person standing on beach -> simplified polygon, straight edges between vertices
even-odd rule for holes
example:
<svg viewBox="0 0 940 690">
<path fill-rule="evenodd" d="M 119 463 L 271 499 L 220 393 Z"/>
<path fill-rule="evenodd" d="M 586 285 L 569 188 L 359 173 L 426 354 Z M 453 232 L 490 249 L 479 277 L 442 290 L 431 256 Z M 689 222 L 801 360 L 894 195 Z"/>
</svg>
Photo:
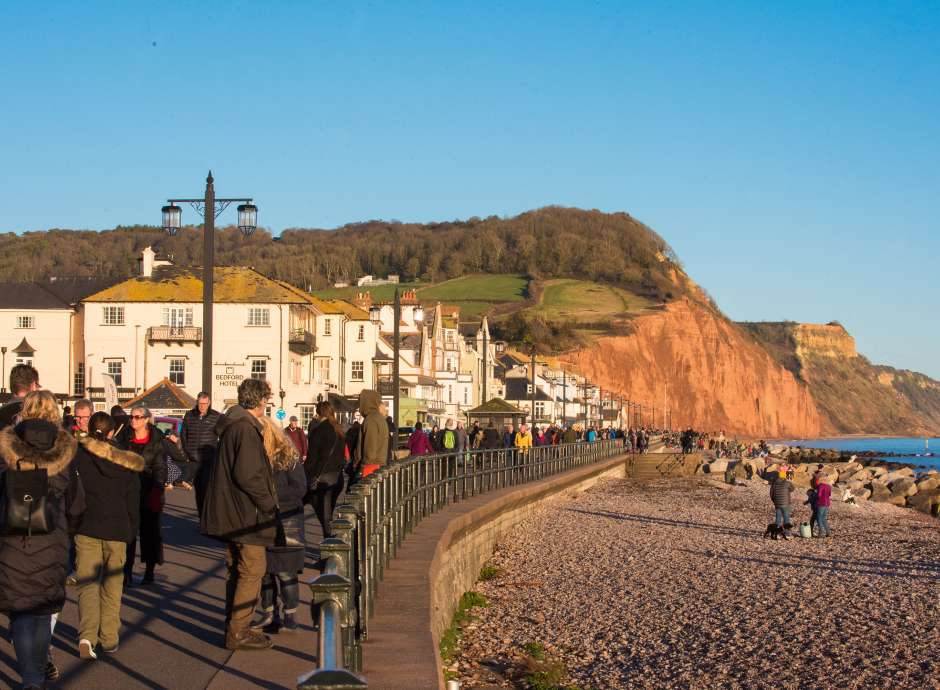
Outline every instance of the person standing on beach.
<svg viewBox="0 0 940 690">
<path fill-rule="evenodd" d="M 831 504 L 831 488 L 828 477 L 821 473 L 816 490 L 817 496 L 816 513 L 819 537 L 831 537 L 831 532 L 828 523 L 828 515 Z"/>
<path fill-rule="evenodd" d="M 775 509 L 775 522 L 776 526 L 782 529 L 784 534 L 789 534 L 785 525 L 791 524 L 790 519 L 790 514 L 792 502 L 792 494 L 794 490 L 794 485 L 787 478 L 787 471 L 782 469 L 772 477 L 770 485 L 770 496 Z"/>
</svg>

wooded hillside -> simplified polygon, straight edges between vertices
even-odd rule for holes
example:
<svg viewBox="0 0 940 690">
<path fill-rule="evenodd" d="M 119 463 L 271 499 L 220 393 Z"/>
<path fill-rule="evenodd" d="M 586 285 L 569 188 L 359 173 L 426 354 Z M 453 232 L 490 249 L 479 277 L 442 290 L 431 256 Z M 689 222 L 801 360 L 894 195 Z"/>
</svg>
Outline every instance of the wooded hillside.
<svg viewBox="0 0 940 690">
<path fill-rule="evenodd" d="M 422 224 L 375 221 L 347 225 L 334 230 L 303 228 L 286 229 L 278 239 L 260 229 L 247 241 L 234 226 L 220 229 L 217 240 L 217 265 L 245 265 L 302 287 L 321 288 L 340 280 L 352 280 L 367 273 L 381 277 L 398 272 L 402 279 L 434 282 L 471 273 L 526 274 L 533 278 L 568 277 L 609 282 L 657 300 L 671 300 L 679 289 L 669 275 L 679 264 L 670 247 L 656 233 L 624 212 L 614 214 L 550 206 L 509 218 L 492 218 Z M 0 281 L 31 281 L 51 276 L 126 276 L 133 273 L 140 250 L 149 244 L 181 266 L 201 265 L 201 230 L 197 227 L 185 227 L 177 237 L 167 237 L 160 228 L 149 226 L 122 226 L 101 232 L 61 230 L 0 235 Z"/>
</svg>

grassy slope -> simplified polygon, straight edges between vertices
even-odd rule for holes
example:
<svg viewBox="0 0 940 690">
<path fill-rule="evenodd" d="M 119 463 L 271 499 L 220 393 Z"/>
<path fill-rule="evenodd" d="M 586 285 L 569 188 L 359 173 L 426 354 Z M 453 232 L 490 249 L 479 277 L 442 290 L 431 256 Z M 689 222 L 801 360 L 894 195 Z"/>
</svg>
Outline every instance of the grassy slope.
<svg viewBox="0 0 940 690">
<path fill-rule="evenodd" d="M 533 309 L 549 320 L 557 320 L 595 323 L 611 318 L 622 318 L 638 313 L 648 306 L 652 306 L 652 301 L 612 286 L 593 282 L 569 279 L 554 279 L 545 282 L 541 303 Z"/>
<path fill-rule="evenodd" d="M 327 299 L 339 299 L 350 300 L 354 299 L 359 292 L 370 292 L 374 302 L 385 301 L 391 301 L 394 297 L 395 288 L 397 287 L 403 290 L 410 289 L 420 289 L 428 284 L 416 283 L 403 283 L 396 286 L 391 284 L 374 286 L 366 286 L 362 287 L 352 286 L 344 288 L 327 288 L 313 291 L 313 294 L 319 297 Z"/>
<path fill-rule="evenodd" d="M 449 280 L 420 290 L 419 297 L 423 300 L 431 300 L 449 303 L 457 303 L 467 301 L 504 303 L 524 300 L 528 281 L 524 276 L 508 274 L 475 274 Z"/>
</svg>

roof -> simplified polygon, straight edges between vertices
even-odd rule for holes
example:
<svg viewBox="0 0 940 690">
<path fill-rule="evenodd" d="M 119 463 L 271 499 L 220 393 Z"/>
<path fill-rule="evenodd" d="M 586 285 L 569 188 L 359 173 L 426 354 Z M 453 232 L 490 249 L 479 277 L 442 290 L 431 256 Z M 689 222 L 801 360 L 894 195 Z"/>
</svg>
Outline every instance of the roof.
<svg viewBox="0 0 940 690">
<path fill-rule="evenodd" d="M 36 349 L 29 345 L 25 337 L 24 337 L 20 343 L 13 351 L 13 353 L 18 354 L 33 354 Z"/>
<path fill-rule="evenodd" d="M 31 282 L 29 283 L 0 283 L 0 309 L 69 309 L 69 303 L 61 299 L 38 283 Z"/>
<path fill-rule="evenodd" d="M 64 302 L 70 305 L 78 304 L 89 296 L 119 283 L 122 279 L 113 277 L 70 277 L 66 278 L 54 277 L 40 284 L 48 292 L 54 295 Z"/>
<path fill-rule="evenodd" d="M 400 337 L 400 349 L 412 350 L 416 350 L 420 348 L 423 339 L 421 334 L 405 334 Z"/>
<path fill-rule="evenodd" d="M 136 397 L 127 402 L 123 406 L 128 409 L 136 405 L 142 405 L 152 410 L 171 409 L 189 409 L 194 407 L 197 401 L 168 379 L 164 379 L 149 388 Z"/>
<path fill-rule="evenodd" d="M 470 410 L 468 414 L 480 413 L 478 414 L 494 413 L 517 414 L 524 414 L 520 409 L 502 399 L 497 397 L 491 399 L 485 403 L 477 407 Z"/>
<path fill-rule="evenodd" d="M 154 268 L 152 277 L 134 277 L 86 297 L 83 301 L 90 302 L 161 302 L 198 303 L 202 301 L 203 287 L 200 270 L 168 266 Z M 303 303 L 309 302 L 301 291 L 288 288 L 250 268 L 242 267 L 217 267 L 214 271 L 214 302 L 221 303 Z"/>
<path fill-rule="evenodd" d="M 532 400 L 532 395 L 528 392 L 528 386 L 531 380 L 524 378 L 507 378 L 505 381 L 505 397 L 509 400 Z M 553 399 L 542 390 L 536 386 L 535 393 L 535 401 L 550 401 Z"/>
<path fill-rule="evenodd" d="M 368 312 L 348 302 L 341 300 L 329 300 L 330 304 L 333 306 L 337 313 L 345 314 L 348 317 L 353 320 L 370 320 Z"/>
</svg>

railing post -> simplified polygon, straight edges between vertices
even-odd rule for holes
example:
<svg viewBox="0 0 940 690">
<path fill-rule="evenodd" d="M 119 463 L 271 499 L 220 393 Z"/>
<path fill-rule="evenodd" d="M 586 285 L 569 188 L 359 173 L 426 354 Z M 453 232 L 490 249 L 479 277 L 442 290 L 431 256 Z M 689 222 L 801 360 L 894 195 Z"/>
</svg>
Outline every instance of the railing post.
<svg viewBox="0 0 940 690">
<path fill-rule="evenodd" d="M 343 667 L 344 650 L 342 629 L 344 616 L 348 611 L 348 607 L 343 606 L 351 585 L 350 580 L 335 572 L 325 572 L 309 583 L 313 598 L 312 607 L 317 612 L 318 622 L 318 651 L 317 658 L 318 668 L 310 673 L 298 678 L 297 690 L 356 690 L 367 687 L 366 680 L 354 672 Z"/>
</svg>

